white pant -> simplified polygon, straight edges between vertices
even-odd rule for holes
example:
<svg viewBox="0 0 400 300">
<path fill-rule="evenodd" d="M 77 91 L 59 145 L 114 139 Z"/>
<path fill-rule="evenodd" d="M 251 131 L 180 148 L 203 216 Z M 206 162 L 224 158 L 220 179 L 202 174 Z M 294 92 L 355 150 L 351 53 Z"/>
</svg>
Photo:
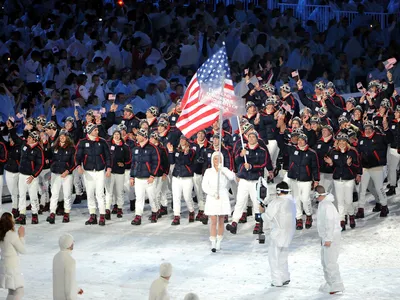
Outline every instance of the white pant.
<svg viewBox="0 0 400 300">
<path fill-rule="evenodd" d="M 39 193 L 41 197 L 40 200 L 40 204 L 43 205 L 44 205 L 50 201 L 49 196 L 50 173 L 50 169 L 43 169 L 38 177 L 39 179 Z"/>
<path fill-rule="evenodd" d="M 332 188 L 333 174 L 325 173 L 320 173 L 320 179 L 319 184 L 325 188 L 325 191 L 330 193 L 332 192 Z"/>
<path fill-rule="evenodd" d="M 193 200 L 192 196 L 193 182 L 193 178 L 191 177 L 173 177 L 172 180 L 172 188 L 173 204 L 174 216 L 180 216 L 181 210 L 181 200 L 182 194 L 187 206 L 189 212 L 193 212 L 194 210 Z"/>
<path fill-rule="evenodd" d="M 2 198 L 3 182 L 3 175 L 0 175 L 0 186 L 1 184 L 0 189 L 0 213 L 2 210 Z"/>
<path fill-rule="evenodd" d="M 116 197 L 116 202 L 118 206 L 118 208 L 123 208 L 124 200 L 124 186 L 125 174 L 116 174 L 112 173 L 110 177 L 105 179 L 106 199 L 106 209 L 110 209 L 112 202 L 113 195 L 117 196 Z"/>
<path fill-rule="evenodd" d="M 202 188 L 202 182 L 203 176 L 195 173 L 193 179 L 194 190 L 197 198 L 199 210 L 200 210 L 204 211 L 205 203 L 204 198 L 204 194 Z"/>
<path fill-rule="evenodd" d="M 242 215 L 242 213 L 246 211 L 249 195 L 253 205 L 253 213 L 259 213 L 259 204 L 257 200 L 257 196 L 256 185 L 257 181 L 251 180 L 240 179 L 238 184 L 237 195 L 237 199 L 232 219 L 233 222 L 238 222 Z"/>
<path fill-rule="evenodd" d="M 85 169 L 83 176 L 86 188 L 87 195 L 88 207 L 90 214 L 96 214 L 96 199 L 99 210 L 100 214 L 105 214 L 105 196 L 104 192 L 105 172 L 104 170 L 98 171 L 86 171 Z"/>
<path fill-rule="evenodd" d="M 11 195 L 12 203 L 12 208 L 14 209 L 18 209 L 18 189 L 19 173 L 14 173 L 6 171 L 5 172 L 5 176 L 8 189 Z"/>
<path fill-rule="evenodd" d="M 77 195 L 82 195 L 83 193 L 83 176 L 79 173 L 77 167 L 73 172 L 73 182 L 75 189 L 76 196 Z"/>
<path fill-rule="evenodd" d="M 370 179 L 372 180 L 377 194 L 379 199 L 379 202 L 382 206 L 387 206 L 387 197 L 383 187 L 384 176 L 383 167 L 372 168 L 368 169 L 363 167 L 363 174 L 361 179 L 361 183 L 359 199 L 359 208 L 364 208 L 366 201 L 366 191 Z M 374 200 L 378 201 L 378 199 Z"/>
<path fill-rule="evenodd" d="M 51 213 L 55 213 L 57 208 L 57 204 L 60 197 L 60 193 L 61 189 L 63 190 L 64 202 L 64 207 L 65 213 L 69 213 L 71 209 L 72 201 L 73 175 L 68 175 L 63 179 L 60 174 L 51 173 L 51 188 L 50 211 Z"/>
<path fill-rule="evenodd" d="M 168 183 L 168 177 L 164 180 L 162 180 L 162 177 L 159 177 L 158 179 L 156 195 L 156 201 L 159 207 L 162 205 L 162 206 L 167 207 L 168 205 L 168 201 L 167 194 L 169 190 Z"/>
<path fill-rule="evenodd" d="M 270 155 L 270 160 L 271 158 L 273 168 L 275 169 L 276 165 L 276 161 L 278 157 L 279 153 L 279 148 L 276 140 L 268 140 L 267 148 Z"/>
<path fill-rule="evenodd" d="M 271 280 L 273 285 L 277 286 L 281 286 L 285 281 L 290 280 L 290 274 L 288 270 L 288 261 L 289 247 L 278 247 L 272 238 L 269 245 L 268 254 L 269 263 L 271 271 Z"/>
<path fill-rule="evenodd" d="M 397 149 L 394 149 L 390 148 L 388 152 L 388 165 L 388 181 L 390 185 L 391 186 L 395 187 L 397 183 L 397 168 L 400 161 L 400 155 L 397 151 Z"/>
<path fill-rule="evenodd" d="M 124 198 L 127 204 L 129 201 L 135 199 L 135 190 L 130 184 L 130 170 L 126 169 L 128 170 L 125 170 L 124 179 Z"/>
<path fill-rule="evenodd" d="M 291 179 L 291 186 L 294 198 L 295 198 L 296 202 L 296 219 L 302 219 L 303 213 L 303 208 L 306 213 L 307 217 L 312 215 L 312 207 L 310 198 L 311 190 L 311 186 L 312 182 L 310 181 L 304 182 Z"/>
<path fill-rule="evenodd" d="M 345 220 L 345 215 L 350 215 L 348 216 L 354 215 L 353 200 L 353 193 L 355 182 L 354 180 L 348 180 L 342 181 L 338 180 L 334 180 L 335 192 L 336 199 L 338 204 L 338 211 L 342 222 L 343 221 Z"/>
<path fill-rule="evenodd" d="M 136 205 L 136 209 L 135 214 L 141 216 L 142 216 L 144 208 L 146 194 L 148 196 L 152 212 L 157 212 L 158 208 L 156 204 L 155 199 L 156 180 L 153 181 L 153 183 L 149 184 L 147 178 L 135 178 L 135 183 Z"/>
<path fill-rule="evenodd" d="M 340 241 L 333 240 L 330 247 L 321 246 L 321 261 L 324 273 L 324 277 L 326 281 L 326 286 L 324 290 L 327 292 L 342 291 L 344 290 L 344 288 L 340 274 L 339 267 L 337 262 L 339 254 L 340 246 Z"/>
<path fill-rule="evenodd" d="M 34 178 L 32 182 L 29 184 L 26 183 L 26 181 L 30 176 L 31 175 L 27 175 L 19 174 L 19 180 L 18 184 L 19 190 L 19 209 L 20 213 L 25 215 L 26 213 L 26 194 L 28 191 L 32 208 L 32 214 L 37 214 L 39 209 L 38 194 L 39 184 L 39 180 L 38 178 Z"/>
</svg>

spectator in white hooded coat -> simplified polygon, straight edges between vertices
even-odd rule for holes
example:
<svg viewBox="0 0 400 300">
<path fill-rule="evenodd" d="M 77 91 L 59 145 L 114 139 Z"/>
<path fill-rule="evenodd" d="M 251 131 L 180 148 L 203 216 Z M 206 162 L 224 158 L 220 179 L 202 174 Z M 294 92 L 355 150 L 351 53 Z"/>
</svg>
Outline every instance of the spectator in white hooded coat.
<svg viewBox="0 0 400 300">
<path fill-rule="evenodd" d="M 15 223 L 12 214 L 6 212 L 1 216 L 0 223 L 0 248 L 1 252 L 0 271 L 0 288 L 8 289 L 8 295 L 6 300 L 21 300 L 24 293 L 24 283 L 23 276 L 20 269 L 20 260 L 18 254 L 22 254 L 26 252 L 24 239 L 25 233 L 24 227 L 19 227 L 18 232 L 15 232 L 14 225 Z"/>
<path fill-rule="evenodd" d="M 340 217 L 336 208 L 333 203 L 334 199 L 333 195 L 325 192 L 324 186 L 317 186 L 315 190 L 315 196 L 319 203 L 317 215 L 317 223 L 318 233 L 321 239 L 321 261 L 323 268 L 326 283 L 322 284 L 319 291 L 333 294 L 344 291 L 343 283 L 340 274 L 339 267 L 337 260 L 339 255 L 341 235 Z"/>
<path fill-rule="evenodd" d="M 171 277 L 172 273 L 172 265 L 169 263 L 165 262 L 160 265 L 160 276 L 158 279 L 154 280 L 150 288 L 149 299 L 150 300 L 170 300 L 170 298 L 167 289 L 170 277 Z"/>
<path fill-rule="evenodd" d="M 56 254 L 53 260 L 53 300 L 73 300 L 77 299 L 77 294 L 83 294 L 83 289 L 78 289 L 76 281 L 76 263 L 75 259 L 70 255 L 74 247 L 74 241 L 72 235 L 68 234 L 65 234 L 60 237 L 59 242 L 60 251 Z"/>
<path fill-rule="evenodd" d="M 278 287 L 289 284 L 290 280 L 290 274 L 288 270 L 288 260 L 289 246 L 292 240 L 295 231 L 296 215 L 296 206 L 295 201 L 289 193 L 290 192 L 288 184 L 283 181 L 277 184 L 276 189 L 277 196 L 269 203 L 262 217 L 264 220 L 272 222 L 272 229 L 270 235 L 270 241 L 268 253 L 271 274 L 272 286 L 276 286 Z M 264 208 L 260 206 L 260 212 L 264 211 Z"/>
</svg>

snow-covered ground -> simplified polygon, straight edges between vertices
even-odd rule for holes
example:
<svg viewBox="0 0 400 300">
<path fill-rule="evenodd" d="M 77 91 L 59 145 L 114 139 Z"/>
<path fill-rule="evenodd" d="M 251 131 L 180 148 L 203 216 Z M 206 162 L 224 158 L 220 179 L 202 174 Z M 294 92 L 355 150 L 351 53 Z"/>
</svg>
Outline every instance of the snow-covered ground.
<svg viewBox="0 0 400 300">
<path fill-rule="evenodd" d="M 58 237 L 67 231 L 75 237 L 75 248 L 73 255 L 77 261 L 77 277 L 79 285 L 85 293 L 77 299 L 110 300 L 137 300 L 148 299 L 148 292 L 151 282 L 158 277 L 158 267 L 161 262 L 168 261 L 173 264 L 173 275 L 168 288 L 172 299 L 183 299 L 186 293 L 195 292 L 204 300 L 325 299 L 400 299 L 400 201 L 396 203 L 393 197 L 390 201 L 390 215 L 382 220 L 377 213 L 371 213 L 373 205 L 372 201 L 366 208 L 366 219 L 357 222 L 357 228 L 343 232 L 342 250 L 339 259 L 340 268 L 346 290 L 345 293 L 332 296 L 320 293 L 318 289 L 323 280 L 323 275 L 320 260 L 320 246 L 315 224 L 310 230 L 297 231 L 291 247 L 289 266 L 291 274 L 291 284 L 282 288 L 274 288 L 270 286 L 270 275 L 267 257 L 268 243 L 268 230 L 266 244 L 259 244 L 252 232 L 253 217 L 249 218 L 250 222 L 240 225 L 238 235 L 225 234 L 221 252 L 214 253 L 210 251 L 208 227 L 199 222 L 188 224 L 186 211 L 184 211 L 180 226 L 170 226 L 172 215 L 165 216 L 156 224 L 152 224 L 145 218 L 141 226 L 131 226 L 132 213 L 125 213 L 124 219 L 118 219 L 113 215 L 105 227 L 83 225 L 88 216 L 85 202 L 73 208 L 70 224 L 62 224 L 62 217 L 57 217 L 55 226 L 44 222 L 48 214 L 40 216 L 40 225 L 26 225 L 26 245 L 28 253 L 20 258 L 26 283 L 24 300 L 52 300 L 52 260 L 58 249 Z M 6 291 L 0 289 L 0 299 L 5 299 Z M 10 204 L 4 204 L 3 210 L 10 210 Z M 147 207 L 146 217 L 150 214 Z"/>
</svg>

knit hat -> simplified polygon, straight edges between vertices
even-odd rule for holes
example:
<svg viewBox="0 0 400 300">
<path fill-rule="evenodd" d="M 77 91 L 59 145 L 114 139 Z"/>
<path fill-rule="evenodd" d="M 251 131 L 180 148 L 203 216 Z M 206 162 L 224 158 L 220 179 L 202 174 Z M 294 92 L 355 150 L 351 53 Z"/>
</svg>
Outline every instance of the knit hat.
<svg viewBox="0 0 400 300">
<path fill-rule="evenodd" d="M 151 106 L 148 110 L 153 116 L 157 117 L 159 112 L 158 108 L 154 106 Z"/>
<path fill-rule="evenodd" d="M 311 116 L 310 123 L 318 123 L 319 125 L 320 121 L 320 118 L 316 116 L 313 116 L 312 118 Z"/>
<path fill-rule="evenodd" d="M 59 239 L 59 246 L 61 250 L 65 250 L 69 248 L 73 245 L 74 241 L 73 236 L 71 234 L 65 233 L 67 234 L 63 234 Z"/>
<path fill-rule="evenodd" d="M 359 105 L 358 105 L 353 109 L 356 110 L 357 110 L 361 112 L 362 114 L 363 112 L 363 110 L 361 106 Z"/>
<path fill-rule="evenodd" d="M 57 129 L 57 126 L 55 122 L 53 121 L 49 121 L 45 126 L 46 129 L 55 130 Z"/>
<path fill-rule="evenodd" d="M 307 142 L 308 140 L 307 134 L 306 136 L 304 133 L 300 133 L 302 134 L 299 134 L 298 139 L 302 139 Z"/>
<path fill-rule="evenodd" d="M 86 130 L 87 134 L 91 134 L 97 127 L 97 125 L 90 123 L 92 124 L 88 124 L 86 127 Z"/>
<path fill-rule="evenodd" d="M 245 134 L 251 130 L 255 128 L 254 127 L 251 123 L 247 123 L 243 125 L 243 134 Z"/>
<path fill-rule="evenodd" d="M 243 117 L 240 121 L 240 125 L 243 125 L 249 123 L 248 119 L 244 118 Z"/>
<path fill-rule="evenodd" d="M 336 140 L 340 141 L 338 140 L 344 140 L 344 142 L 345 140 L 347 143 L 349 138 L 347 134 L 341 132 L 337 135 Z"/>
<path fill-rule="evenodd" d="M 36 124 L 36 123 L 35 119 L 31 118 L 28 118 L 26 122 L 27 122 L 27 124 L 35 126 Z"/>
<path fill-rule="evenodd" d="M 158 121 L 158 126 L 161 126 L 167 128 L 169 124 L 169 122 L 167 120 L 163 119 L 162 119 Z"/>
<path fill-rule="evenodd" d="M 92 109 L 88 109 L 90 110 L 87 110 L 86 115 L 92 116 L 93 118 L 94 114 L 94 111 Z"/>
<path fill-rule="evenodd" d="M 29 137 L 31 137 L 35 142 L 39 142 L 40 138 L 40 136 L 38 132 L 36 131 L 33 131 L 29 132 Z"/>
<path fill-rule="evenodd" d="M 69 132 L 65 129 L 61 129 L 59 133 L 60 137 L 62 135 L 69 136 Z"/>
<path fill-rule="evenodd" d="M 331 88 L 335 89 L 335 86 L 333 82 L 328 82 L 326 86 L 326 88 Z"/>
<path fill-rule="evenodd" d="M 250 131 L 248 134 L 248 136 L 253 135 L 255 135 L 256 138 L 260 137 L 259 136 L 257 132 L 258 131 L 252 130 L 254 131 Z"/>
<path fill-rule="evenodd" d="M 66 118 L 65 121 L 66 122 L 71 122 L 73 124 L 75 120 L 73 117 L 70 116 Z"/>
<path fill-rule="evenodd" d="M 160 140 L 158 139 L 160 138 L 158 132 L 155 132 L 155 131 L 151 133 L 150 138 L 152 138 L 156 140 Z"/>
<path fill-rule="evenodd" d="M 295 120 L 296 121 L 301 125 L 302 124 L 302 120 L 298 117 L 294 117 L 292 120 L 292 124 Z"/>
<path fill-rule="evenodd" d="M 245 107 L 246 111 L 251 107 L 254 106 L 255 107 L 257 106 L 253 103 L 255 102 L 249 101 L 247 102 Z"/>
<path fill-rule="evenodd" d="M 142 128 L 137 131 L 137 135 L 139 135 L 147 139 L 148 139 L 148 131 L 145 129 Z"/>
<path fill-rule="evenodd" d="M 143 124 L 147 123 L 145 124 L 149 125 L 146 119 L 144 119 L 139 122 L 139 126 L 140 128 Z"/>
<path fill-rule="evenodd" d="M 325 83 L 323 81 L 319 81 L 316 85 L 315 83 L 315 89 L 322 90 L 326 89 L 325 88 Z"/>
<path fill-rule="evenodd" d="M 44 116 L 40 116 L 36 118 L 36 123 L 42 125 L 42 126 L 46 125 L 46 117 Z"/>
<path fill-rule="evenodd" d="M 133 106 L 130 104 L 129 104 L 124 107 L 124 111 L 132 112 L 133 114 Z"/>
<path fill-rule="evenodd" d="M 121 131 L 127 131 L 127 126 L 123 124 L 119 124 L 117 127 L 118 130 Z"/>
<path fill-rule="evenodd" d="M 381 85 L 378 80 L 374 80 L 370 81 L 368 85 L 368 89 L 375 86 L 379 88 Z"/>
<path fill-rule="evenodd" d="M 364 129 L 368 128 L 366 127 L 372 127 L 370 128 L 374 129 L 374 125 L 373 121 L 369 121 L 369 120 L 365 122 L 364 123 Z"/>
<path fill-rule="evenodd" d="M 170 277 L 172 274 L 172 265 L 170 263 L 166 262 L 160 265 L 160 276 L 163 277 Z"/>
<path fill-rule="evenodd" d="M 323 107 L 321 107 L 320 109 L 319 107 L 318 114 L 325 116 L 327 113 L 327 108 Z"/>
<path fill-rule="evenodd" d="M 390 103 L 388 99 L 386 98 L 385 98 L 381 101 L 380 105 L 381 107 L 390 108 Z"/>
<path fill-rule="evenodd" d="M 290 88 L 289 84 L 285 83 L 287 84 L 283 84 L 280 88 L 282 90 L 287 93 L 290 93 L 291 91 L 291 86 Z"/>
<path fill-rule="evenodd" d="M 182 134 L 180 137 L 180 139 L 183 139 L 189 142 L 189 138 L 188 138 L 184 135 Z"/>
<path fill-rule="evenodd" d="M 399 112 L 400 110 L 400 105 L 397 105 L 395 109 L 395 111 Z"/>
<path fill-rule="evenodd" d="M 331 134 L 333 131 L 333 130 L 332 126 L 328 125 L 324 125 L 323 124 L 322 129 L 328 129 L 330 132 Z"/>
<path fill-rule="evenodd" d="M 357 134 L 354 130 L 350 129 L 347 131 L 347 134 L 349 138 L 352 137 L 356 137 L 357 135 Z"/>
<path fill-rule="evenodd" d="M 169 118 L 168 114 L 166 113 L 161 113 L 158 118 L 159 120 L 163 119 L 168 120 Z"/>
<path fill-rule="evenodd" d="M 338 119 L 339 126 L 340 125 L 344 123 L 347 123 L 348 121 L 348 119 L 346 117 L 342 116 L 341 115 Z"/>
<path fill-rule="evenodd" d="M 351 103 L 355 106 L 356 105 L 356 101 L 355 98 L 351 97 L 349 97 L 346 102 L 347 104 L 347 102 Z"/>
<path fill-rule="evenodd" d="M 262 87 L 263 88 L 268 92 L 273 93 L 275 92 L 275 87 L 273 85 L 266 83 L 268 84 L 263 84 Z"/>
<path fill-rule="evenodd" d="M 292 129 L 291 136 L 291 137 L 295 136 L 299 136 L 304 133 L 302 131 L 301 129 L 294 129 L 293 131 Z"/>
<path fill-rule="evenodd" d="M 271 97 L 268 97 L 265 102 L 265 105 L 275 105 L 276 101 L 275 103 L 275 98 Z"/>
</svg>

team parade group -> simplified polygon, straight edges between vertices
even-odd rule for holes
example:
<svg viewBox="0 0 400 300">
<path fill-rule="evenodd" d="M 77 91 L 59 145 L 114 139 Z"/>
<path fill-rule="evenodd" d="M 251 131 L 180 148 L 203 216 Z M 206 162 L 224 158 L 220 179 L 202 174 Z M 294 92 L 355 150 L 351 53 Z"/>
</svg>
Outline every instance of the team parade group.
<svg viewBox="0 0 400 300">
<path fill-rule="evenodd" d="M 172 192 L 173 225 L 180 225 L 182 197 L 189 213 L 188 222 L 201 221 L 207 225 L 208 217 L 205 213 L 205 198 L 202 184 L 204 172 L 212 166 L 212 154 L 219 150 L 219 122 L 215 121 L 211 128 L 200 131 L 190 139 L 182 135 L 176 125 L 182 108 L 179 99 L 174 109 L 168 113 L 159 114 L 157 107 L 149 107 L 145 119 L 138 119 L 131 104 L 125 105 L 122 117 L 116 117 L 117 104 L 113 104 L 108 112 L 101 117 L 90 110 L 86 112 L 85 120 L 81 120 L 78 113 L 65 119 L 64 124 L 58 124 L 53 107 L 52 120 L 47 122 L 45 117 L 27 118 L 22 136 L 18 136 L 12 117 L 7 122 L 2 134 L 9 138 L 0 142 L 0 167 L 12 199 L 12 212 L 18 224 L 26 224 L 27 211 L 31 209 L 31 224 L 39 224 L 38 214 L 48 213 L 47 222 L 54 225 L 57 215 L 63 216 L 61 222 L 69 222 L 72 205 L 86 199 L 90 215 L 85 225 L 97 224 L 103 225 L 114 215 L 122 219 L 124 203 L 130 202 L 130 210 L 135 212 L 131 225 L 140 225 L 143 221 L 144 210 L 147 198 L 151 209 L 150 222 L 155 223 L 162 217 L 169 214 L 168 193 Z M 236 174 L 236 179 L 229 182 L 230 192 L 236 200 L 228 230 L 235 235 L 239 223 L 246 223 L 249 214 L 259 212 L 256 190 L 256 183 L 261 175 L 271 180 L 279 174 L 289 185 L 296 202 L 296 226 L 298 230 L 312 227 L 311 190 L 319 184 L 335 196 L 343 230 L 355 227 L 357 218 L 364 218 L 367 188 L 377 201 L 373 211 L 384 217 L 388 216 L 387 195 L 394 195 L 397 182 L 397 168 L 400 158 L 400 112 L 399 97 L 394 89 L 392 74 L 387 72 L 388 83 L 371 80 L 359 99 L 350 98 L 346 100 L 336 93 L 334 84 L 320 82 L 315 85 L 315 94 L 310 98 L 303 92 L 301 79 L 297 81 L 297 95 L 304 107 L 300 112 L 299 103 L 288 84 L 283 84 L 278 92 L 273 85 L 261 82 L 256 88 L 249 82 L 249 92 L 244 96 L 246 103 L 246 114 L 240 118 L 240 129 L 233 132 L 229 121 L 225 120 L 222 125 L 221 150 L 224 166 Z M 261 232 L 260 223 L 255 219 L 254 234 Z M 384 180 L 387 172 L 389 190 L 385 193 Z M 26 199 L 27 192 L 31 201 L 28 207 Z M 229 219 L 228 213 L 224 218 L 225 224 Z M 244 149 L 239 135 L 243 135 Z M 198 210 L 196 216 L 194 199 Z M 73 188 L 76 195 L 73 201 Z"/>
</svg>

